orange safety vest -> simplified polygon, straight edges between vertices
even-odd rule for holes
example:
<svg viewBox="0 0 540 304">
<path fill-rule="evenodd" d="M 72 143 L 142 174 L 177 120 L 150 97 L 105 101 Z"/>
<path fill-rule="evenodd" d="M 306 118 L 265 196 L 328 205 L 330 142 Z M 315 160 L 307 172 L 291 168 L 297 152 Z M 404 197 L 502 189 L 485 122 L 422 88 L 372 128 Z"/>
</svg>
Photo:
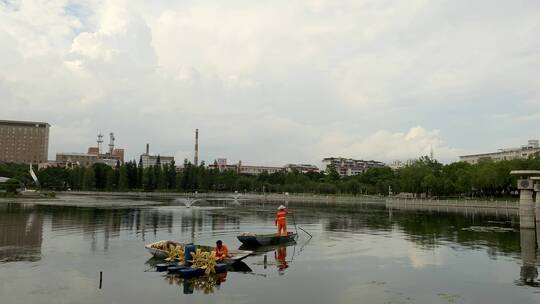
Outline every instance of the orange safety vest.
<svg viewBox="0 0 540 304">
<path fill-rule="evenodd" d="M 286 217 L 288 213 L 286 210 L 278 210 L 276 214 L 276 221 L 282 223 L 284 223 L 286 221 Z"/>
<path fill-rule="evenodd" d="M 228 256 L 229 254 L 229 253 L 228 249 L 226 245 L 222 245 L 220 250 L 216 245 L 215 249 L 216 255 L 216 257 L 220 258 L 224 258 Z"/>
</svg>

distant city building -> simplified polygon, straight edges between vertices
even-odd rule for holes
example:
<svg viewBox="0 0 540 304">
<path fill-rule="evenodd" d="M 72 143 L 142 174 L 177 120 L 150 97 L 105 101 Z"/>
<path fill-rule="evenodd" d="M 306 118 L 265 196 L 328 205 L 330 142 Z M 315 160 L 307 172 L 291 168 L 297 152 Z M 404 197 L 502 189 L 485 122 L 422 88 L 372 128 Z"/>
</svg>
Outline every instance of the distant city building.
<svg viewBox="0 0 540 304">
<path fill-rule="evenodd" d="M 49 133 L 50 124 L 43 122 L 15 121 L 4 120 L 0 120 L 0 162 L 25 163 L 38 163 L 47 161 L 48 155 Z"/>
<path fill-rule="evenodd" d="M 51 162 L 40 164 L 41 167 L 64 166 L 70 168 L 77 166 L 88 167 L 93 165 L 96 163 L 101 163 L 112 167 L 116 166 L 119 161 L 122 165 L 124 162 L 125 149 L 121 149 L 115 148 L 114 144 L 115 140 L 114 133 L 110 132 L 110 138 L 109 149 L 103 153 L 102 147 L 103 139 L 103 135 L 98 134 L 97 139 L 97 147 L 89 147 L 86 153 L 69 153 L 61 152 L 56 154 L 56 165 L 53 165 Z"/>
<path fill-rule="evenodd" d="M 364 173 L 371 168 L 378 168 L 383 167 L 386 165 L 382 162 L 371 160 L 367 161 L 363 160 L 357 160 L 348 158 L 336 157 L 331 157 L 329 158 L 325 158 L 322 160 L 323 166 L 324 164 L 327 170 L 329 166 L 333 166 L 339 174 L 341 176 L 352 176 Z"/>
<path fill-rule="evenodd" d="M 147 168 L 156 165 L 158 157 L 158 155 L 151 155 L 149 149 L 149 144 L 147 144 L 146 147 L 146 152 L 140 155 L 140 159 L 142 160 L 143 168 Z M 168 165 L 174 161 L 174 156 L 163 156 L 159 155 L 161 166 Z"/>
<path fill-rule="evenodd" d="M 238 172 L 238 164 L 228 164 L 226 158 L 219 158 L 212 164 L 208 165 L 208 168 L 211 169 L 216 169 L 220 172 L 222 172 L 230 170 Z"/>
<path fill-rule="evenodd" d="M 109 147 L 107 151 L 103 151 L 102 147 L 103 139 L 103 135 L 98 133 L 97 138 L 97 147 L 89 147 L 87 154 L 96 155 L 100 162 L 111 166 L 115 166 L 118 160 L 122 165 L 124 162 L 124 156 L 125 152 L 124 149 L 115 148 L 115 137 L 112 131 L 109 135 Z"/>
<path fill-rule="evenodd" d="M 155 166 L 157 162 L 158 156 L 156 155 L 152 155 L 142 154 L 141 156 L 143 164 L 143 168 L 147 168 L 151 166 Z M 174 157 L 172 156 L 159 156 L 160 160 L 161 166 L 168 165 L 174 161 Z"/>
<path fill-rule="evenodd" d="M 413 165 L 417 160 L 413 159 L 409 159 L 405 161 L 397 160 L 395 160 L 391 163 L 386 165 L 389 167 L 393 170 L 398 170 L 403 168 L 409 166 Z"/>
<path fill-rule="evenodd" d="M 294 170 L 295 170 L 301 173 L 315 172 L 317 173 L 320 171 L 319 168 L 314 165 L 306 164 L 288 164 L 284 167 L 287 172 L 291 172 Z"/>
<path fill-rule="evenodd" d="M 108 151 L 105 153 L 99 153 L 98 147 L 89 147 L 88 150 L 87 154 L 93 155 L 97 155 L 99 159 L 103 159 L 116 160 L 120 161 L 120 163 L 124 163 L 124 158 L 125 150 L 123 149 L 114 148 L 112 152 L 112 153 Z"/>
<path fill-rule="evenodd" d="M 285 167 L 263 166 L 243 165 L 241 161 L 236 164 L 228 164 L 226 158 L 221 158 L 216 160 L 213 164 L 208 165 L 208 169 L 216 169 L 221 172 L 229 170 L 233 170 L 239 174 L 243 174 L 256 175 L 266 172 L 270 174 L 278 172 L 285 171 Z"/>
<path fill-rule="evenodd" d="M 460 156 L 460 160 L 472 164 L 476 164 L 483 160 L 487 160 L 498 161 L 505 160 L 522 159 L 526 159 L 530 156 L 540 153 L 540 149 L 539 140 L 529 140 L 527 145 L 524 145 L 519 148 L 511 148 L 501 149 L 497 152 L 486 153 L 466 155 Z"/>
<path fill-rule="evenodd" d="M 240 163 L 239 161 L 239 173 L 242 174 L 257 175 L 266 172 L 269 174 L 271 174 L 279 172 L 284 171 L 284 167 L 263 166 L 242 165 L 241 161 Z"/>
<path fill-rule="evenodd" d="M 67 153 L 61 152 L 56 154 L 56 162 L 59 163 L 72 163 L 78 165 L 78 166 L 87 167 L 91 166 L 97 162 L 98 158 L 98 156 L 94 154 L 80 153 Z"/>
<path fill-rule="evenodd" d="M 43 162 L 38 164 L 38 170 L 49 168 L 69 168 L 71 169 L 80 165 L 77 163 L 71 162 L 51 161 L 46 161 L 48 162 Z"/>
</svg>

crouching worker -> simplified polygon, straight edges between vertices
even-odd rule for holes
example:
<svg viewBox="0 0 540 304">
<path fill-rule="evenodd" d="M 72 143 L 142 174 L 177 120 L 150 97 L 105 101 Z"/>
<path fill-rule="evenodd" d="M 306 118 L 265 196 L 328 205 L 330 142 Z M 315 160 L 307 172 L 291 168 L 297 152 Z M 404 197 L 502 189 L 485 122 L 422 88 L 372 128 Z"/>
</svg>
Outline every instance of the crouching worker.
<svg viewBox="0 0 540 304">
<path fill-rule="evenodd" d="M 214 250 L 216 254 L 217 261 L 223 261 L 225 258 L 230 257 L 229 252 L 229 251 L 226 245 L 225 246 L 221 240 L 219 240 L 216 242 L 216 246 Z"/>
</svg>

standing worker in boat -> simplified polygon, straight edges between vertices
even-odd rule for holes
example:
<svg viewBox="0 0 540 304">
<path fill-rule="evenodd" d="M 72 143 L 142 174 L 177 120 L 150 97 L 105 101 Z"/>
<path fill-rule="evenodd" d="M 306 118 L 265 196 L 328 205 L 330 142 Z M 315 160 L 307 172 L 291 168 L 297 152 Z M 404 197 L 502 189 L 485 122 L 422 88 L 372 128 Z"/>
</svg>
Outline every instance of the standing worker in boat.
<svg viewBox="0 0 540 304">
<path fill-rule="evenodd" d="M 287 236 L 287 221 L 286 219 L 288 212 L 285 206 L 281 205 L 280 205 L 276 214 L 275 225 L 277 225 L 277 230 L 278 228 L 277 235 L 281 237 L 281 232 L 283 232 L 283 236 Z"/>
<path fill-rule="evenodd" d="M 228 248 L 226 245 L 225 246 L 221 240 L 219 240 L 216 242 L 216 246 L 214 250 L 216 254 L 217 261 L 223 261 L 225 258 L 230 257 Z"/>
</svg>

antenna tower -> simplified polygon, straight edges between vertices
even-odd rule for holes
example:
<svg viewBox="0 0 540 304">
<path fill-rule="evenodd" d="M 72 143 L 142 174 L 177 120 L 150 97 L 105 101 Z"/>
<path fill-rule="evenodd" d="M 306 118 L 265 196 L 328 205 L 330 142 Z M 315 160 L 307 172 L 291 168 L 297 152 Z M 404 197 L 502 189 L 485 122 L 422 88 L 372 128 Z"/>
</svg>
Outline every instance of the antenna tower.
<svg viewBox="0 0 540 304">
<path fill-rule="evenodd" d="M 98 155 L 102 153 L 101 151 L 102 151 L 103 136 L 100 131 L 97 136 L 98 153 Z"/>
<path fill-rule="evenodd" d="M 110 136 L 109 149 L 109 153 L 112 155 L 114 148 L 114 143 L 115 139 L 114 134 L 112 131 L 109 135 Z"/>
</svg>

